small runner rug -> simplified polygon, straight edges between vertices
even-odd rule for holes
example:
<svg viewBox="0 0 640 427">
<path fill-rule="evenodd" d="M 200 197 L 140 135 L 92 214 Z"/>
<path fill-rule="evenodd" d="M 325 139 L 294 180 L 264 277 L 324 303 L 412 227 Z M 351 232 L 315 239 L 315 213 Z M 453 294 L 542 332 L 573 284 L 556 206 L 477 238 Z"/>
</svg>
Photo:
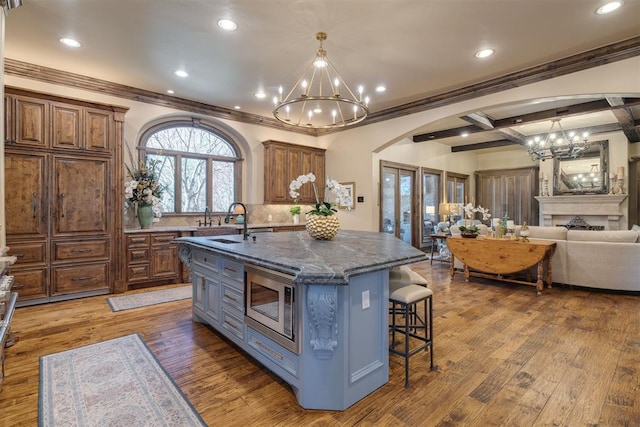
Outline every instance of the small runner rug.
<svg viewBox="0 0 640 427">
<path fill-rule="evenodd" d="M 163 303 L 191 298 L 192 294 L 192 287 L 190 286 L 185 286 L 161 290 L 145 292 L 129 295 L 114 297 L 110 297 L 107 300 L 113 312 L 118 311 L 136 308 Z"/>
<path fill-rule="evenodd" d="M 134 334 L 62 352 L 40 357 L 39 426 L 123 426 L 207 426 L 156 359 L 138 334 Z"/>
</svg>

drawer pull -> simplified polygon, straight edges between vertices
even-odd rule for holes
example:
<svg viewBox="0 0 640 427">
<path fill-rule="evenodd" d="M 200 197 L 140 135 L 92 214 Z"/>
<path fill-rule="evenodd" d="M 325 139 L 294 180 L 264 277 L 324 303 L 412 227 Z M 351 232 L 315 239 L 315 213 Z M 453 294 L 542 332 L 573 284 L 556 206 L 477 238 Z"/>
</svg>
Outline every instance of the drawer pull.
<svg viewBox="0 0 640 427">
<path fill-rule="evenodd" d="M 175 239 L 172 237 L 168 237 L 170 238 L 156 238 L 156 241 L 161 242 L 170 242 Z"/>
<path fill-rule="evenodd" d="M 92 249 L 71 249 L 70 252 L 75 253 L 85 253 L 92 252 Z"/>
<path fill-rule="evenodd" d="M 133 254 L 132 257 L 132 259 L 138 259 L 145 258 L 145 255 L 143 254 Z"/>
<path fill-rule="evenodd" d="M 256 345 L 268 353 L 272 356 L 280 360 L 284 360 L 284 357 L 260 341 L 256 340 L 255 341 Z"/>
<path fill-rule="evenodd" d="M 25 254 L 23 253 L 17 253 L 13 255 L 16 256 L 14 257 L 21 258 L 25 256 Z"/>
<path fill-rule="evenodd" d="M 12 287 L 12 289 L 17 290 L 26 288 L 24 284 L 14 284 Z"/>
<path fill-rule="evenodd" d="M 231 272 L 231 273 L 235 273 L 238 272 L 234 269 L 229 267 L 225 267 L 225 270 Z"/>
<path fill-rule="evenodd" d="M 239 331 L 238 325 L 234 323 L 227 320 L 226 321 L 225 319 L 224 324 L 227 325 L 237 331 Z"/>
<path fill-rule="evenodd" d="M 229 300 L 237 303 L 238 301 L 238 299 L 230 295 L 226 294 L 225 293 L 225 298 L 227 298 Z"/>
<path fill-rule="evenodd" d="M 77 277 L 71 278 L 71 281 L 83 281 L 88 280 L 92 278 L 91 276 L 81 276 Z"/>
</svg>

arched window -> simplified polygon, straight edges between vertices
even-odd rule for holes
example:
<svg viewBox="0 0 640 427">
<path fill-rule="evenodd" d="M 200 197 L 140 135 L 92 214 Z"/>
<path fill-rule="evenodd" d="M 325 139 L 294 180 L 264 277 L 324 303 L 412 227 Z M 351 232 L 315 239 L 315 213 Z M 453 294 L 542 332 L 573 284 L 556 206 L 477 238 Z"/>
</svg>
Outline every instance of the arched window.
<svg viewBox="0 0 640 427">
<path fill-rule="evenodd" d="M 213 212 L 225 212 L 232 202 L 241 199 L 240 181 L 242 160 L 237 144 L 221 130 L 197 120 L 181 120 L 166 122 L 152 127 L 143 134 L 140 143 L 140 158 L 152 159 L 157 161 L 161 183 L 165 188 L 162 199 L 163 210 L 167 213 L 203 213 L 207 206 Z"/>
</svg>

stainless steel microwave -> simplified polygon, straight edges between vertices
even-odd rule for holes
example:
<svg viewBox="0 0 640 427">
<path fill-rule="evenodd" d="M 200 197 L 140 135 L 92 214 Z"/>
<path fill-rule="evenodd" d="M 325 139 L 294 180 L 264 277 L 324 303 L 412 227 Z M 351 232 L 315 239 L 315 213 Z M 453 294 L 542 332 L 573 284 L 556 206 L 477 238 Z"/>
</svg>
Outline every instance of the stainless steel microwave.
<svg viewBox="0 0 640 427">
<path fill-rule="evenodd" d="M 298 330 L 296 307 L 296 289 L 293 283 L 293 277 L 279 272 L 252 265 L 245 265 L 246 278 L 245 307 L 245 323 L 249 326 L 291 351 L 298 353 L 299 349 L 297 340 Z"/>
</svg>

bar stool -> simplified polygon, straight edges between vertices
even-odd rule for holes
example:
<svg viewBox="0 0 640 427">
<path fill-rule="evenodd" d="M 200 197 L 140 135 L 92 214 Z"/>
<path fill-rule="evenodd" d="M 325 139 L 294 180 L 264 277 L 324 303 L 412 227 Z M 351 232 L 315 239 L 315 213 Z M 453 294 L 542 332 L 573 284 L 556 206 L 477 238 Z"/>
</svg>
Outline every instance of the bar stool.
<svg viewBox="0 0 640 427">
<path fill-rule="evenodd" d="M 409 388 L 409 358 L 420 351 L 430 349 L 430 369 L 435 370 L 433 354 L 433 325 L 432 300 L 433 292 L 426 287 L 405 282 L 395 280 L 390 283 L 390 295 L 392 322 L 390 329 L 392 335 L 389 349 L 390 353 L 405 357 L 405 388 Z M 404 334 L 404 350 L 396 350 L 395 332 Z M 417 316 L 417 305 L 423 301 L 425 314 L 424 320 Z M 396 324 L 396 316 L 401 314 L 404 319 L 404 324 Z M 411 338 L 421 343 L 411 350 L 410 345 Z M 420 329 L 424 329 L 424 336 L 417 334 Z"/>
</svg>

